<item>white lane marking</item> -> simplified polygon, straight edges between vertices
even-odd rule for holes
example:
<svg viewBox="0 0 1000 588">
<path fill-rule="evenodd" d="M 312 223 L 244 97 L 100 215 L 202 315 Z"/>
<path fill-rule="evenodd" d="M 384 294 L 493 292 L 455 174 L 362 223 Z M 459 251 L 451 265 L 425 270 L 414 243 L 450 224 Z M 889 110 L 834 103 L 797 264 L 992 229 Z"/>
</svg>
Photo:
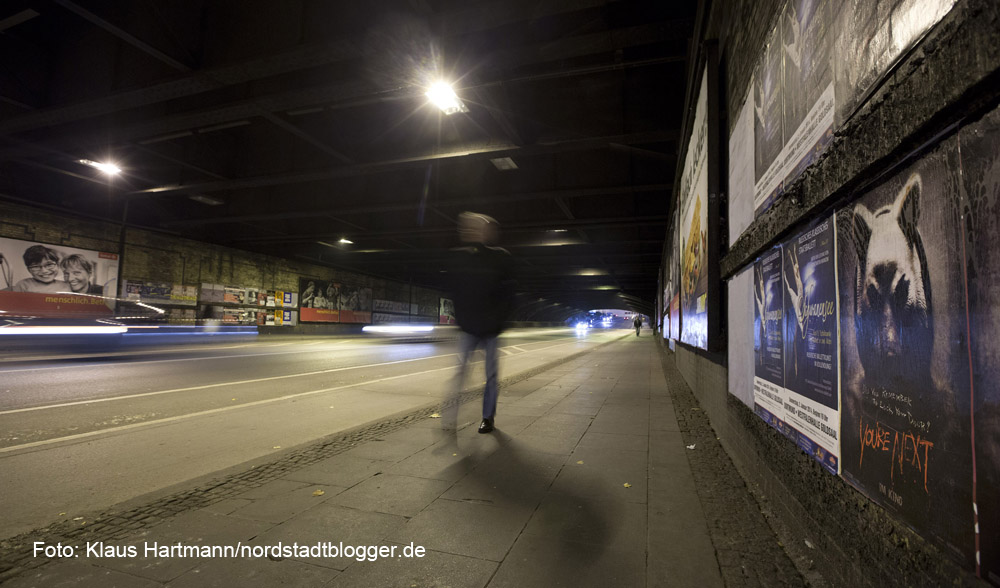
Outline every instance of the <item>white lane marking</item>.
<svg viewBox="0 0 1000 588">
<path fill-rule="evenodd" d="M 525 350 L 515 345 L 514 345 L 509 346 L 509 347 L 517 350 L 523 353 Z"/>
<path fill-rule="evenodd" d="M 273 403 L 280 401 L 361 386 L 442 371 L 456 369 L 457 365 L 393 376 L 327 388 L 303 392 L 231 406 L 229 406 L 161 419 L 71 435 L 14 446 L 0 448 L 0 454 L 96 436 L 106 434 L 110 434 L 138 428 L 175 422 L 203 415 L 216 414 L 233 410 Z M 568 345 L 570 342 L 557 345 Z M 471 363 L 483 363 L 479 361 Z"/>
<path fill-rule="evenodd" d="M 500 348 L 500 352 L 501 351 L 506 355 L 511 355 L 511 352 L 508 350 L 504 348 Z"/>
<path fill-rule="evenodd" d="M 296 398 L 376 383 L 446 370 L 454 370 L 456 365 L 424 371 L 372 380 L 298 393 L 231 406 L 223 407 L 156 420 L 130 424 L 112 428 L 99 430 L 8 447 L 0 448 L 0 454 L 68 441 L 86 438 L 98 435 L 118 432 L 137 428 L 174 422 L 200 416 L 225 412 L 237 409 L 261 405 Z"/>
<path fill-rule="evenodd" d="M 450 357 L 458 354 L 448 354 L 369 364 L 342 367 L 316 371 L 236 381 L 164 390 L 71 402 L 30 407 L 0 411 L 0 416 L 10 414 L 81 405 L 153 396 L 171 393 L 184 392 L 213 388 L 254 383 L 299 377 L 304 377 L 350 370 L 392 365 L 411 362 Z M 149 362 L 136 362 L 128 364 L 141 363 L 151 363 Z"/>
<path fill-rule="evenodd" d="M 77 401 L 64 403 L 23 408 L 0 411 L 1 415 L 88 404 L 145 397 L 171 393 L 184 392 L 212 388 L 256 383 L 275 380 L 318 375 L 363 368 L 376 367 L 453 356 L 457 354 L 446 354 L 434 356 L 355 366 L 351 366 L 301 373 L 227 382 L 197 386 L 155 391 L 111 397 Z"/>
</svg>

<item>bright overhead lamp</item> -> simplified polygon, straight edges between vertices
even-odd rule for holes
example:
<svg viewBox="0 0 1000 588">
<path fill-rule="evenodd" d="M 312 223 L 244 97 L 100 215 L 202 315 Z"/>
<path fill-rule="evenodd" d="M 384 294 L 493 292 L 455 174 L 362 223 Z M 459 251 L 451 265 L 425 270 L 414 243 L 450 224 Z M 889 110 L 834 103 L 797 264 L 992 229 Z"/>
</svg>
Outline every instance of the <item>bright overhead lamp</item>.
<svg viewBox="0 0 1000 588">
<path fill-rule="evenodd" d="M 346 238 L 342 238 L 337 242 L 340 244 L 353 244 L 353 241 L 350 240 Z"/>
<path fill-rule="evenodd" d="M 92 167 L 108 175 L 115 175 L 123 171 L 117 165 L 110 163 L 103 163 L 81 158 L 78 162 L 85 165 Z"/>
<path fill-rule="evenodd" d="M 450 84 L 443 82 L 437 82 L 430 87 L 425 94 L 431 102 L 440 109 L 445 115 L 449 115 L 461 112 L 468 112 L 468 109 L 455 93 Z"/>
</svg>

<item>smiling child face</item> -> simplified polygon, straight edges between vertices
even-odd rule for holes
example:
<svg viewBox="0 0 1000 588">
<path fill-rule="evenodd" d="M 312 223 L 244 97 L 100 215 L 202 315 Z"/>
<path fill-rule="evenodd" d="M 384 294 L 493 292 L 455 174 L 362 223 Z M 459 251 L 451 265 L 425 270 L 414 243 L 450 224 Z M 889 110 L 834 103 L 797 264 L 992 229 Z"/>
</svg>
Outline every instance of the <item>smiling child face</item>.
<svg viewBox="0 0 1000 588">
<path fill-rule="evenodd" d="M 47 259 L 26 267 L 34 279 L 43 283 L 51 283 L 58 277 L 59 265 L 55 262 Z"/>
</svg>

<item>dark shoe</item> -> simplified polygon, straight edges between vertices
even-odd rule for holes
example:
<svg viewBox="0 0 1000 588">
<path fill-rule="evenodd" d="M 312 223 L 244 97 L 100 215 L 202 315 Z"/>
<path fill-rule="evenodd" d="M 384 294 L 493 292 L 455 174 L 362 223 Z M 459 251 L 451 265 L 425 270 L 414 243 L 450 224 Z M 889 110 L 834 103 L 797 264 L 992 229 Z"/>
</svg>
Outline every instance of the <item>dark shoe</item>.
<svg viewBox="0 0 1000 588">
<path fill-rule="evenodd" d="M 479 426 L 478 433 L 483 434 L 492 432 L 494 430 L 494 426 L 493 419 L 486 419 L 484 418 Z"/>
</svg>

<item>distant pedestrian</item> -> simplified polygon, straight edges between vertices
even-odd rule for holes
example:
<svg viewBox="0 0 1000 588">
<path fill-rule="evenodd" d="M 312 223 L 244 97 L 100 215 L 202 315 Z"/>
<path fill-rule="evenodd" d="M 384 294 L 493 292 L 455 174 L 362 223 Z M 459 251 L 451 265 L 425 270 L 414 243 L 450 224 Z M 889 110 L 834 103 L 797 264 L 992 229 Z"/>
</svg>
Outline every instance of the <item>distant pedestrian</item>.
<svg viewBox="0 0 1000 588">
<path fill-rule="evenodd" d="M 639 336 L 642 324 L 642 319 L 640 315 L 636 315 L 633 320 L 633 325 L 636 331 L 636 336 Z"/>
<path fill-rule="evenodd" d="M 448 417 L 442 424 L 446 428 L 457 426 L 458 395 L 463 387 L 470 360 L 477 347 L 482 346 L 485 352 L 485 367 L 486 379 L 483 398 L 482 419 L 478 433 L 493 432 L 498 394 L 498 337 L 504 328 L 512 305 L 514 284 L 512 258 L 506 250 L 495 246 L 499 237 L 499 225 L 495 219 L 482 214 L 463 212 L 458 219 L 459 238 L 466 246 L 456 250 L 451 275 L 455 318 L 460 329 L 459 352 L 459 367 L 453 391 L 454 396 Z"/>
</svg>

